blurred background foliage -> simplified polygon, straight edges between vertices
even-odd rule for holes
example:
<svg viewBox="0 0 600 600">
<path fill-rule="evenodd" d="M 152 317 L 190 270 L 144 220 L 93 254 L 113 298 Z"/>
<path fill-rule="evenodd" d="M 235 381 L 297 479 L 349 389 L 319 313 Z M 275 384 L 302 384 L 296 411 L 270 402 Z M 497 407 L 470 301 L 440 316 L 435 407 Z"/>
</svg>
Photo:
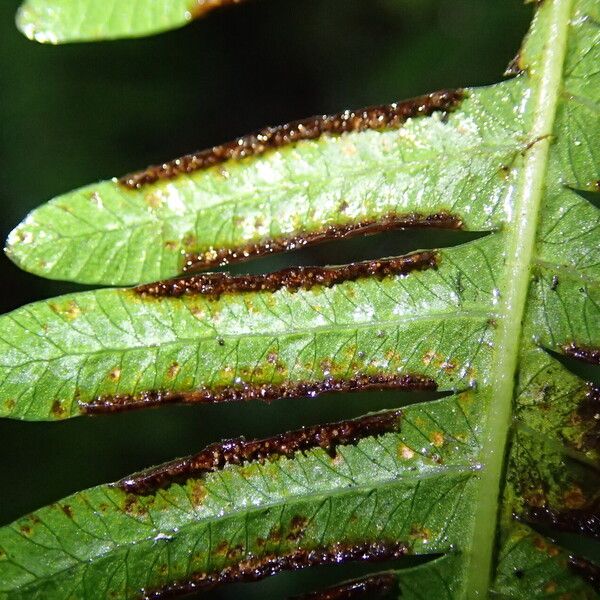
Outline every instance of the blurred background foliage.
<svg viewBox="0 0 600 600">
<path fill-rule="evenodd" d="M 517 51 L 532 11 L 519 0 L 308 0 L 260 0 L 218 12 L 179 31 L 140 40 L 56 47 L 41 46 L 24 39 L 13 26 L 18 0 L 0 2 L 0 234 L 3 238 L 33 207 L 58 194 L 99 179 L 108 178 L 226 140 L 261 127 L 315 114 L 398 100 L 441 88 L 494 83 Z M 199 450 L 210 441 L 239 435 L 262 436 L 306 424 L 349 417 L 408 401 L 397 393 L 338 396 L 263 404 L 180 407 L 49 424 L 0 421 L 0 525 L 82 488 L 119 478 L 132 471 Z M 295 262 L 319 264 L 403 252 L 427 243 L 427 237 L 403 234 L 318 248 L 296 255 L 237 267 L 237 271 L 268 269 Z M 30 302 L 83 287 L 43 280 L 19 271 L 3 255 L 0 259 L 1 310 L 5 312 Z M 358 572 L 353 566 L 278 577 L 261 584 L 242 588 L 244 598 L 274 598 L 315 585 L 315 577 L 325 584 Z M 212 598 L 240 598 L 240 587 L 205 595 Z"/>
</svg>

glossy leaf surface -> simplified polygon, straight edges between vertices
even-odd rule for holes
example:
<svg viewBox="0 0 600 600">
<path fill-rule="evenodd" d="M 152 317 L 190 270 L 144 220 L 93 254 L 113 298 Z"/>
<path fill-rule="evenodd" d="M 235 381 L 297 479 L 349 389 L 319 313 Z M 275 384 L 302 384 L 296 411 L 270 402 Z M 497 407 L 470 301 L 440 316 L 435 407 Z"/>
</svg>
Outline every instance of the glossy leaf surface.
<svg viewBox="0 0 600 600">
<path fill-rule="evenodd" d="M 220 7 L 238 3 L 243 0 L 163 0 L 159 2 L 152 0 L 139 0 L 131 2 L 123 2 L 119 0 L 25 0 L 17 14 L 17 26 L 30 39 L 43 43 L 61 43 L 112 39 L 144 36 L 180 27 L 205 14 Z"/>
<path fill-rule="evenodd" d="M 242 249 L 305 243 L 376 227 L 445 226 L 489 233 L 457 247 L 336 268 L 294 270 L 262 277 L 205 276 L 142 286 L 80 293 L 33 304 L 1 317 L 0 411 L 3 416 L 32 420 L 57 419 L 172 402 L 212 402 L 311 395 L 368 388 L 440 391 L 440 398 L 356 421 L 308 429 L 262 442 L 237 440 L 210 447 L 198 455 L 113 484 L 81 492 L 0 529 L 0 598 L 152 597 L 344 560 L 395 559 L 398 565 L 382 581 L 403 598 L 595 598 L 598 594 L 598 566 L 549 540 L 558 531 L 595 538 L 600 536 L 598 455 L 600 390 L 573 365 L 600 363 L 600 214 L 595 201 L 600 175 L 599 119 L 600 3 L 596 0 L 547 0 L 540 4 L 518 61 L 522 74 L 500 85 L 410 102 L 403 119 L 373 125 L 373 113 L 342 116 L 322 136 L 282 144 L 254 137 L 249 155 L 223 159 L 230 147 L 68 194 L 39 208 L 10 236 L 9 253 L 23 267 L 52 277 L 117 284 L 141 283 L 179 274 L 189 256 L 246 258 Z M 405 554 L 422 558 L 423 564 L 407 566 Z M 181 175 L 181 164 L 195 167 Z"/>
</svg>

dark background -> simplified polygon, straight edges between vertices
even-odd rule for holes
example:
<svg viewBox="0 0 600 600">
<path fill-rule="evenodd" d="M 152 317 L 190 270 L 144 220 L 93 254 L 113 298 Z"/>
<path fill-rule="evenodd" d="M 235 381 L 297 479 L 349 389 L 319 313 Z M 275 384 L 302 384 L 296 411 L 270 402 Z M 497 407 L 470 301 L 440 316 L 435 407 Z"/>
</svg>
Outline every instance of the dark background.
<svg viewBox="0 0 600 600">
<path fill-rule="evenodd" d="M 1 0 L 0 9 L 0 234 L 2 239 L 32 208 L 56 195 L 84 184 L 118 175 L 235 137 L 257 128 L 315 114 L 393 101 L 445 87 L 489 84 L 497 81 L 518 48 L 532 12 L 517 0 L 261 0 L 216 13 L 184 29 L 141 40 L 55 47 L 37 45 L 18 34 L 13 22 L 18 0 Z M 360 395 L 219 407 L 170 407 L 158 410 L 48 424 L 0 421 L 0 525 L 77 490 L 119 478 L 132 471 L 201 449 L 209 441 L 238 435 L 263 436 L 300 425 L 352 416 L 403 401 L 397 394 Z M 0 259 L 0 311 L 5 312 L 29 302 L 83 287 L 44 280 L 21 272 L 2 255 Z M 313 586 L 314 573 L 287 575 L 242 590 L 245 598 L 275 598 Z M 323 248 L 282 260 L 318 263 L 363 252 L 366 246 L 354 243 L 334 250 Z M 383 245 L 369 245 L 370 253 L 399 253 L 420 240 L 390 236 Z M 327 583 L 356 572 L 322 568 L 318 574 Z M 208 595 L 213 598 L 240 598 L 240 586 Z M 254 269 L 274 268 L 276 260 L 255 264 Z"/>
</svg>

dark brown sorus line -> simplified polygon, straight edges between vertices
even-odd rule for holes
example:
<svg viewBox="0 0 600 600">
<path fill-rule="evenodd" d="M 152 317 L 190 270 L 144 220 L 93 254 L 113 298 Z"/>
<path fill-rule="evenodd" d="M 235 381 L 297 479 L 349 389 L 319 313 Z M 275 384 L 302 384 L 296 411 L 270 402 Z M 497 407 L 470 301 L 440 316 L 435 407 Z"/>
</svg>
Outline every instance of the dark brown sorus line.
<svg viewBox="0 0 600 600">
<path fill-rule="evenodd" d="M 260 440 L 247 440 L 241 437 L 210 445 L 198 454 L 186 457 L 136 474 L 120 481 L 117 485 L 126 492 L 141 495 L 147 495 L 167 487 L 173 483 L 182 483 L 191 478 L 196 478 L 204 474 L 218 471 L 229 465 L 241 465 L 252 462 L 263 462 L 274 457 L 292 457 L 298 452 L 303 452 L 315 448 L 321 448 L 334 457 L 339 446 L 356 444 L 365 437 L 382 435 L 400 429 L 401 413 L 400 409 L 368 415 L 361 418 L 307 427 Z"/>
<path fill-rule="evenodd" d="M 89 402 L 80 402 L 80 409 L 83 414 L 104 414 L 146 408 L 175 403 L 193 404 L 197 403 L 214 404 L 218 403 L 261 400 L 267 402 L 282 399 L 313 397 L 326 393 L 392 389 L 418 391 L 436 391 L 437 385 L 434 380 L 416 374 L 392 375 L 364 375 L 360 374 L 348 379 L 328 379 L 312 382 L 290 382 L 282 384 L 244 384 L 214 388 L 203 387 L 188 391 L 151 390 L 134 395 L 101 396 Z M 225 344 L 224 339 L 219 339 L 219 343 Z"/>
<path fill-rule="evenodd" d="M 325 135 L 340 135 L 345 133 L 398 128 L 411 118 L 431 115 L 436 112 L 450 112 L 459 105 L 465 94 L 464 90 L 443 90 L 401 102 L 370 107 L 360 110 L 347 110 L 338 114 L 317 116 L 283 125 L 265 128 L 255 133 L 240 137 L 232 141 L 136 172 L 127 175 L 119 179 L 120 185 L 128 189 L 138 189 L 161 180 L 169 180 L 226 162 L 261 155 L 270 150 L 274 150 L 304 140 L 313 140 Z"/>
<path fill-rule="evenodd" d="M 411 228 L 433 228 L 458 230 L 463 228 L 462 220 L 457 216 L 441 211 L 433 214 L 410 213 L 406 214 L 388 214 L 373 220 L 366 220 L 340 225 L 331 225 L 319 230 L 288 237 L 265 239 L 258 242 L 230 248 L 215 248 L 211 247 L 203 251 L 188 252 L 184 257 L 182 269 L 187 272 L 220 266 L 243 261 L 271 254 L 296 250 L 303 247 L 363 235 L 368 235 L 387 231 Z"/>
<path fill-rule="evenodd" d="M 338 564 L 356 561 L 374 562 L 398 559 L 407 554 L 409 550 L 405 543 L 380 541 L 355 544 L 351 545 L 339 544 L 311 549 L 299 549 L 284 555 L 271 555 L 243 560 L 218 572 L 206 572 L 193 575 L 185 581 L 173 583 L 154 590 L 142 590 L 141 597 L 145 600 L 161 600 L 205 590 L 229 583 L 252 582 L 258 581 L 284 571 L 293 571 L 315 566 Z"/>
<path fill-rule="evenodd" d="M 554 529 L 567 532 L 574 533 L 593 538 L 600 539 L 600 501 L 596 500 L 581 509 L 574 509 L 554 510 L 545 506 L 528 508 L 522 518 L 526 522 L 534 524 L 549 526 Z"/>
<path fill-rule="evenodd" d="M 369 600 L 390 594 L 397 589 L 398 583 L 398 579 L 396 574 L 392 572 L 387 572 L 370 575 L 320 590 L 295 597 L 289 600 Z"/>
<path fill-rule="evenodd" d="M 595 592 L 600 593 L 600 567 L 593 563 L 581 557 L 575 556 L 570 556 L 567 564 L 570 570 L 586 581 Z"/>
<path fill-rule="evenodd" d="M 439 254 L 432 251 L 424 251 L 400 257 L 359 262 L 341 266 L 325 267 L 294 267 L 267 274 L 257 275 L 232 275 L 225 273 L 209 273 L 138 286 L 133 290 L 141 296 L 160 297 L 179 297 L 183 295 L 199 295 L 217 298 L 226 293 L 255 292 L 274 292 L 284 288 L 291 291 L 301 289 L 308 290 L 316 286 L 331 287 L 341 283 L 369 277 L 382 279 L 389 276 L 406 275 L 413 271 L 421 271 L 437 267 Z"/>
<path fill-rule="evenodd" d="M 589 347 L 580 345 L 573 342 L 564 346 L 563 350 L 566 355 L 591 364 L 600 365 L 600 348 Z"/>
</svg>

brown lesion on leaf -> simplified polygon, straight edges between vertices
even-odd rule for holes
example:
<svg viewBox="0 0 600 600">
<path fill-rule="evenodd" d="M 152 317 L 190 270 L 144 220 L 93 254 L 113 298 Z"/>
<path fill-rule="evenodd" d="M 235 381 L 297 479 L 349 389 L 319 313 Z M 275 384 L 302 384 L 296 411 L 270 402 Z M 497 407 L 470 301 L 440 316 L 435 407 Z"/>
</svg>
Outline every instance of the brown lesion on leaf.
<svg viewBox="0 0 600 600">
<path fill-rule="evenodd" d="M 180 365 L 176 362 L 173 362 L 169 367 L 167 371 L 167 376 L 169 379 L 173 379 L 177 376 L 181 369 Z"/>
<path fill-rule="evenodd" d="M 595 365 L 600 365 L 600 349 L 593 347 L 578 344 L 574 342 L 565 345 L 562 349 L 565 355 Z"/>
<path fill-rule="evenodd" d="M 528 440 L 534 439 L 526 436 L 520 437 L 514 444 L 510 467 L 508 471 L 515 502 L 513 509 L 515 518 L 530 525 L 548 527 L 554 530 L 574 533 L 593 538 L 600 538 L 600 491 L 598 474 L 590 462 L 582 458 L 578 459 L 559 453 L 552 444 L 548 446 L 539 446 L 539 441 L 536 436 L 534 446 L 529 445 Z"/>
<path fill-rule="evenodd" d="M 229 142 L 124 176 L 119 180 L 119 184 L 128 189 L 138 189 L 161 180 L 169 180 L 233 160 L 239 160 L 250 157 L 262 155 L 269 151 L 302 141 L 318 139 L 322 136 L 336 136 L 369 130 L 381 130 L 398 128 L 410 118 L 429 116 L 436 112 L 450 112 L 458 107 L 465 95 L 464 90 L 443 90 L 401 102 L 371 107 L 354 111 L 349 110 L 330 116 L 317 116 L 283 125 L 265 128 L 253 134 L 241 137 Z M 230 4 L 236 0 L 207 0 L 199 6 L 214 8 L 226 2 Z"/>
<path fill-rule="evenodd" d="M 138 494 L 128 493 L 124 500 L 123 509 L 126 514 L 134 516 L 145 516 L 148 512 L 147 508 L 143 505 Z"/>
<path fill-rule="evenodd" d="M 243 558 L 236 564 L 226 567 L 219 571 L 194 573 L 186 580 L 169 584 L 153 590 L 144 590 L 142 597 L 149 600 L 162 600 L 168 597 L 183 595 L 198 591 L 205 591 L 225 584 L 258 581 L 284 571 L 294 571 L 315 566 L 338 564 L 357 561 L 378 562 L 398 559 L 410 552 L 408 546 L 402 542 L 379 541 L 350 544 L 336 544 L 311 548 L 300 548 L 286 554 L 268 554 L 263 556 Z"/>
<path fill-rule="evenodd" d="M 432 531 L 424 527 L 417 524 L 413 524 L 411 528 L 409 536 L 413 540 L 418 540 L 424 543 L 428 543 L 432 536 Z"/>
<path fill-rule="evenodd" d="M 68 320 L 72 321 L 78 318 L 82 313 L 81 309 L 77 303 L 73 299 L 63 303 L 55 302 L 50 302 L 48 305 L 53 312 L 59 316 L 66 318 Z"/>
<path fill-rule="evenodd" d="M 345 600 L 364 599 L 366 600 L 390 595 L 398 589 L 398 579 L 396 574 L 392 572 L 386 572 L 369 575 L 342 583 L 325 589 L 294 597 L 292 600 Z"/>
<path fill-rule="evenodd" d="M 309 520 L 305 517 L 301 515 L 297 515 L 292 518 L 286 538 L 289 542 L 296 542 L 304 536 L 306 528 L 308 524 Z"/>
<path fill-rule="evenodd" d="M 151 494 L 174 483 L 184 482 L 190 479 L 221 470 L 228 465 L 242 465 L 253 462 L 263 463 L 271 459 L 282 457 L 292 458 L 296 453 L 318 448 L 322 449 L 332 456 L 336 455 L 338 446 L 357 444 L 361 439 L 371 436 L 379 436 L 400 429 L 401 410 L 393 410 L 335 423 L 307 427 L 260 440 L 247 440 L 241 437 L 210 445 L 198 454 L 186 457 L 133 475 L 115 484 L 128 494 L 127 499 L 133 500 L 139 495 Z"/>
<path fill-rule="evenodd" d="M 316 286 L 330 287 L 343 283 L 369 277 L 380 279 L 393 276 L 406 275 L 414 271 L 423 271 L 437 267 L 440 258 L 438 253 L 431 251 L 423 251 L 399 257 L 360 262 L 334 267 L 294 267 L 267 274 L 253 275 L 231 275 L 227 273 L 210 273 L 138 286 L 133 291 L 144 297 L 179 297 L 185 295 L 199 295 L 215 298 L 227 293 L 274 292 L 283 289 L 294 291 L 301 289 L 308 290 Z"/>
<path fill-rule="evenodd" d="M 191 485 L 190 493 L 190 497 L 192 502 L 195 507 L 203 503 L 208 494 L 208 493 L 204 485 L 199 481 L 193 481 Z"/>
<path fill-rule="evenodd" d="M 73 512 L 71 506 L 67 504 L 62 504 L 64 505 L 60 505 L 60 508 L 63 513 L 67 518 L 72 519 L 73 517 Z"/>
<path fill-rule="evenodd" d="M 443 433 L 439 431 L 435 431 L 430 434 L 430 440 L 433 445 L 438 448 L 443 446 L 445 442 L 445 439 Z"/>
<path fill-rule="evenodd" d="M 370 219 L 338 225 L 330 225 L 322 229 L 287 237 L 270 238 L 236 247 L 210 248 L 200 252 L 190 250 L 186 252 L 182 269 L 186 272 L 226 265 L 275 253 L 293 251 L 307 246 L 340 239 L 345 239 L 360 235 L 366 235 L 398 229 L 417 228 L 433 228 L 458 230 L 463 228 L 463 223 L 460 217 L 444 211 L 431 214 L 414 213 L 404 214 L 388 214 L 375 219 Z"/>
<path fill-rule="evenodd" d="M 51 410 L 53 417 L 57 419 L 61 419 L 65 418 L 66 414 L 66 410 L 61 401 L 57 399 L 52 403 Z"/>
<path fill-rule="evenodd" d="M 360 374 L 346 379 L 337 379 L 331 378 L 313 382 L 290 382 L 283 384 L 244 384 L 211 388 L 204 387 L 190 391 L 151 390 L 134 395 L 101 396 L 89 402 L 80 402 L 80 411 L 85 414 L 104 414 L 158 406 L 175 403 L 194 404 L 198 403 L 212 404 L 228 402 L 251 401 L 258 400 L 269 402 L 279 399 L 286 399 L 312 397 L 327 393 L 346 393 L 373 390 L 393 390 L 434 391 L 438 388 L 435 380 L 415 374 L 370 375 Z"/>
</svg>

